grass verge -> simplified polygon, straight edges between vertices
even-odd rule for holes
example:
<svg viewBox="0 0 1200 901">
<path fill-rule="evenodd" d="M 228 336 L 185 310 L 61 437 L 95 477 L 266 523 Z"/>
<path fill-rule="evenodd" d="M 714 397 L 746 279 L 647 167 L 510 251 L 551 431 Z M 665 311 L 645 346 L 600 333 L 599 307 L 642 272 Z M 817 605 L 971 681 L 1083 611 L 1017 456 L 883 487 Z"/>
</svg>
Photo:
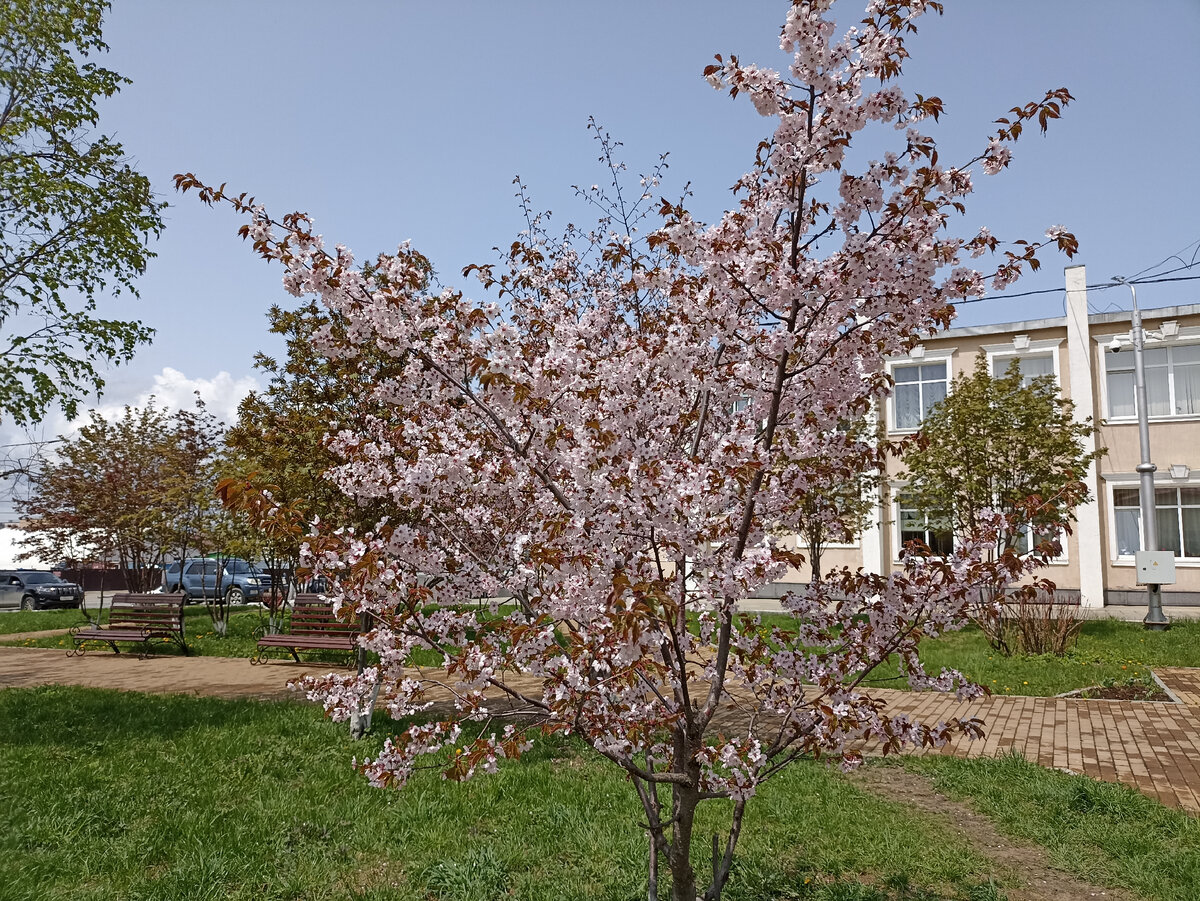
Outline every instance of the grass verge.
<svg viewBox="0 0 1200 901">
<path fill-rule="evenodd" d="M 973 627 L 926 644 L 923 656 L 928 665 L 936 669 L 944 666 L 956 668 L 997 694 L 1054 695 L 1106 682 L 1121 682 L 1135 678 L 1151 682 L 1149 672 L 1155 666 L 1200 666 L 1200 622 L 1190 621 L 1176 623 L 1167 632 L 1148 632 L 1140 624 L 1109 620 L 1092 620 L 1084 623 L 1076 646 L 1062 658 L 1048 655 L 1006 657 L 990 649 L 979 630 Z"/>
<path fill-rule="evenodd" d="M 16 633 L 68 628 L 86 621 L 82 613 L 76 609 L 61 609 L 59 610 L 31 611 L 16 610 L 9 612 L 0 613 L 0 637 Z"/>
<path fill-rule="evenodd" d="M 203 605 L 185 606 L 185 632 L 189 651 L 192 655 L 249 658 L 257 653 L 256 644 L 260 629 L 265 625 L 266 613 L 257 607 L 236 609 L 230 614 L 226 636 L 218 636 L 209 613 Z M 50 620 L 51 611 L 21 614 L 27 617 L 41 617 L 23 630 L 11 629 L 12 632 L 67 627 L 83 623 L 82 613 L 76 611 L 53 611 L 67 615 Z M 58 635 L 7 643 L 26 647 L 71 648 L 72 643 L 68 635 Z M 302 651 L 305 660 L 343 664 L 349 659 L 346 653 Z M 183 652 L 170 639 L 161 639 L 149 645 L 149 652 L 156 654 L 179 655 Z M 89 649 L 109 650 L 101 641 L 88 644 Z M 286 650 L 275 650 L 273 656 L 290 659 Z M 107 609 L 100 620 L 107 623 Z M 123 651 L 134 646 L 123 645 Z M 0 633 L 0 644 L 4 643 Z"/>
<path fill-rule="evenodd" d="M 974 626 L 921 643 L 921 657 L 930 673 L 946 668 L 956 669 L 998 695 L 1051 696 L 1103 683 L 1120 684 L 1135 679 L 1151 682 L 1150 669 L 1161 666 L 1200 666 L 1200 621 L 1177 622 L 1167 632 L 1148 632 L 1139 624 L 1109 619 L 1085 621 L 1076 647 L 1062 657 L 1039 655 L 1006 657 L 990 648 L 980 631 Z M 896 670 L 884 664 L 867 684 L 903 688 L 905 684 L 894 675 Z M 788 627 L 792 621 L 785 617 L 769 614 L 762 616 L 764 626 Z"/>
</svg>

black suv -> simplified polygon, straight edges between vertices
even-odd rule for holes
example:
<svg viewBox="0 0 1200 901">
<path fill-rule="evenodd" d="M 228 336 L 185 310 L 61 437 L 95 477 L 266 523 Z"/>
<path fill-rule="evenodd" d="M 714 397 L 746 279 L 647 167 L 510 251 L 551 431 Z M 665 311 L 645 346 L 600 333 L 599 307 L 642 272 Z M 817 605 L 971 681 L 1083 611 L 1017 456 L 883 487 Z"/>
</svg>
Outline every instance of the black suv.
<svg viewBox="0 0 1200 901">
<path fill-rule="evenodd" d="M 78 608 L 82 603 L 85 594 L 81 585 L 63 580 L 52 572 L 28 570 L 0 570 L 0 608 L 8 607 L 29 610 L 52 608 Z"/>
</svg>

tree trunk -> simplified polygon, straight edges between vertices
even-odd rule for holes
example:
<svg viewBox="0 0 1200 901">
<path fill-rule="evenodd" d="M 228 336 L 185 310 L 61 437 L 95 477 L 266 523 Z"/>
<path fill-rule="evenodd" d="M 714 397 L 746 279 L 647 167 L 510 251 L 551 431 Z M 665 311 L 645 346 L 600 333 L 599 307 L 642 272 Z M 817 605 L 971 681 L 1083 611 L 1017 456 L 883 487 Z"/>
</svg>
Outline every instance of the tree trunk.
<svg viewBox="0 0 1200 901">
<path fill-rule="evenodd" d="M 647 897 L 649 901 L 658 901 L 658 878 L 659 872 L 657 836 L 650 830 L 648 836 L 649 853 L 648 864 Z"/>
<path fill-rule="evenodd" d="M 371 695 L 365 707 L 352 711 L 350 722 L 350 732 L 352 740 L 360 740 L 370 731 L 374 708 L 378 697 L 383 677 L 378 677 L 375 682 Z M 355 650 L 357 675 L 361 676 L 366 666 L 366 650 L 361 645 Z M 364 634 L 369 629 L 370 621 L 370 613 L 363 612 L 360 616 L 360 628 Z"/>
<path fill-rule="evenodd" d="M 668 855 L 668 863 L 671 873 L 672 884 L 671 901 L 696 901 L 697 897 L 695 874 L 690 857 L 695 812 L 699 801 L 699 792 L 693 785 L 675 785 L 673 789 L 673 811 L 674 821 Z"/>
</svg>

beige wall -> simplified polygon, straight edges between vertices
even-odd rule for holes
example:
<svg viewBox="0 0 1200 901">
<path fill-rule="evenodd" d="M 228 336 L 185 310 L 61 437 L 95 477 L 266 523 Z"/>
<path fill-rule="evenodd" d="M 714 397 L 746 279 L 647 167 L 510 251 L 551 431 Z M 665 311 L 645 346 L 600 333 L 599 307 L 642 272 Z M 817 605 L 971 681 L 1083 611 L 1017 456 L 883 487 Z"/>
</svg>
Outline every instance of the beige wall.
<svg viewBox="0 0 1200 901">
<path fill-rule="evenodd" d="M 982 352 L 1005 367 L 1011 355 L 1018 352 L 1013 342 L 1017 334 L 1028 336 L 1029 353 L 1050 354 L 1055 358 L 1060 385 L 1066 385 L 1066 374 L 1069 366 L 1066 324 L 1062 321 L 1041 327 L 1002 332 L 954 329 L 924 342 L 924 359 L 934 359 L 951 350 L 950 362 L 951 379 L 973 372 L 977 355 Z M 1064 588 L 1077 588 L 1079 584 L 1076 535 L 1066 537 L 1064 558 L 1050 566 L 1038 576 L 1047 578 Z M 899 541 L 894 504 L 890 496 L 884 510 L 883 548 L 886 565 L 890 568 L 898 565 Z M 892 495 L 903 482 L 903 467 L 899 459 L 891 459 L 888 471 L 888 481 Z M 888 438 L 898 439 L 909 433 L 889 428 Z M 895 360 L 892 365 L 903 365 L 920 361 L 912 358 Z M 890 412 L 886 420 L 890 424 L 895 421 Z"/>
</svg>

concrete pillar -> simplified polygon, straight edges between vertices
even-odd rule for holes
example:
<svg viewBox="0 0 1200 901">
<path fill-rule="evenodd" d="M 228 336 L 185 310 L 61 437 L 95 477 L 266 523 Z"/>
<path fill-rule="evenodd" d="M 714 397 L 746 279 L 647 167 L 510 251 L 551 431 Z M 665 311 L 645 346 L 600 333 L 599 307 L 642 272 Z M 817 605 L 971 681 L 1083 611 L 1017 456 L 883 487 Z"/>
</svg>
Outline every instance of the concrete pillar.
<svg viewBox="0 0 1200 901">
<path fill-rule="evenodd" d="M 866 480 L 865 492 L 868 509 L 865 525 L 859 536 L 861 552 L 861 565 L 865 573 L 883 574 L 887 571 L 883 560 L 882 523 L 886 521 L 879 484 L 882 474 L 873 471 Z M 886 416 L 881 416 L 878 407 L 880 402 L 877 398 L 872 404 L 866 416 L 868 432 L 878 438 L 882 437 L 880 426 L 880 421 L 886 421 Z"/>
<path fill-rule="evenodd" d="M 881 574 L 886 572 L 883 559 L 882 524 L 886 519 L 879 491 L 873 483 L 868 489 L 870 508 L 865 526 L 860 536 L 863 570 L 868 573 Z"/>
<path fill-rule="evenodd" d="M 1089 331 L 1085 265 L 1076 265 L 1065 268 L 1067 341 L 1068 347 L 1067 388 L 1074 405 L 1074 417 L 1079 423 L 1090 418 L 1094 424 L 1098 419 L 1095 408 L 1095 379 L 1098 375 L 1093 372 Z M 1092 499 L 1075 510 L 1076 522 L 1074 529 L 1082 606 L 1096 608 L 1105 606 L 1105 554 L 1102 545 L 1097 464 L 1093 461 L 1083 477 Z M 1090 454 L 1095 448 L 1094 438 L 1090 437 L 1084 440 L 1084 449 Z"/>
</svg>

